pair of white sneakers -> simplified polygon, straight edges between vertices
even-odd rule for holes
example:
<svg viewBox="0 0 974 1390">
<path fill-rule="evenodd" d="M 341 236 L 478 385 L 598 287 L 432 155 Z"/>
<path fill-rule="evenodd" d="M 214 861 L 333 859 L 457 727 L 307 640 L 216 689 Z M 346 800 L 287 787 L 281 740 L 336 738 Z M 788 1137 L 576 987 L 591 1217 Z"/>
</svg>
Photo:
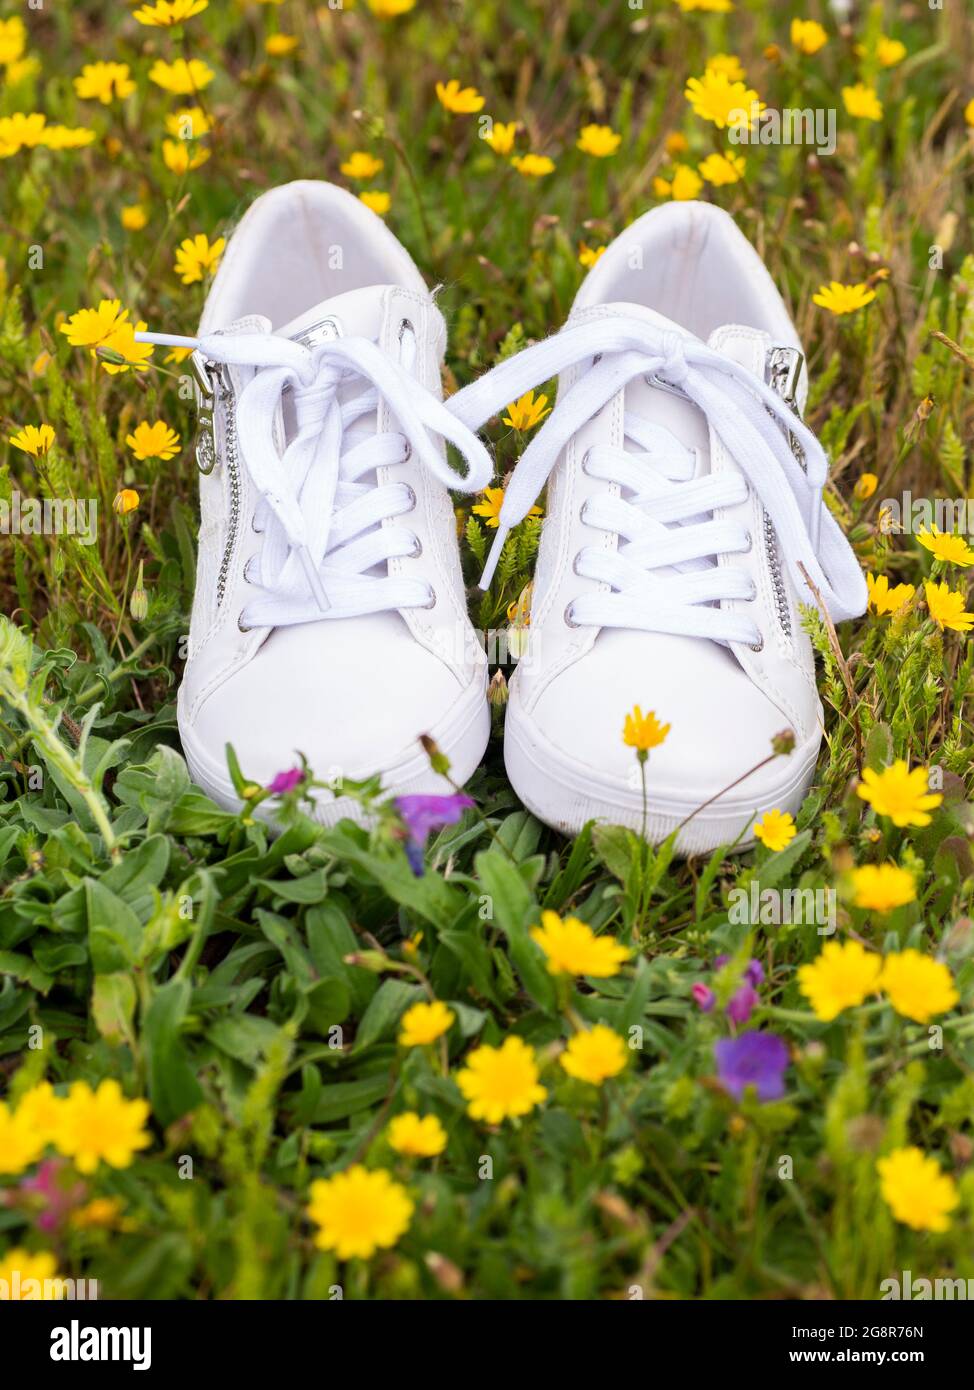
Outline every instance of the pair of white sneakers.
<svg viewBox="0 0 974 1390">
<path fill-rule="evenodd" d="M 205 305 L 198 338 L 146 337 L 193 349 L 199 383 L 201 528 L 188 664 L 179 694 L 179 729 L 192 776 L 222 806 L 239 807 L 225 757 L 231 743 L 247 776 L 267 785 L 302 753 L 315 774 L 338 790 L 315 792 L 315 816 L 329 824 L 358 810 L 339 782 L 378 774 L 390 794 L 449 792 L 417 739 L 427 733 L 447 756 L 458 784 L 478 767 L 488 739 L 487 660 L 469 620 L 450 490 L 479 493 L 493 481 L 493 463 L 475 431 L 512 400 L 557 375 L 557 403 L 513 471 L 485 583 L 507 532 L 549 488 L 530 617 L 530 654 L 512 679 L 505 731 L 506 770 L 524 805 L 552 827 L 571 834 L 593 819 L 642 828 L 643 800 L 633 752 L 620 737 L 625 713 L 638 702 L 672 727 L 649 761 L 647 835 L 659 842 L 703 804 L 678 835 L 684 855 L 747 839 L 757 812 L 798 809 L 813 776 L 822 729 L 812 650 L 797 609 L 817 593 L 835 621 L 863 613 L 867 596 L 860 567 L 822 498 L 828 462 L 800 417 L 807 387 L 797 332 L 762 262 L 727 214 L 704 203 L 670 203 L 643 216 L 609 247 L 586 277 L 565 328 L 495 368 L 444 403 L 440 392 L 446 326 L 412 259 L 380 219 L 340 187 L 300 180 L 259 197 L 233 234 Z M 795 748 L 749 775 L 784 727 L 794 731 Z M 448 463 L 444 440 L 456 447 L 457 467 Z"/>
</svg>

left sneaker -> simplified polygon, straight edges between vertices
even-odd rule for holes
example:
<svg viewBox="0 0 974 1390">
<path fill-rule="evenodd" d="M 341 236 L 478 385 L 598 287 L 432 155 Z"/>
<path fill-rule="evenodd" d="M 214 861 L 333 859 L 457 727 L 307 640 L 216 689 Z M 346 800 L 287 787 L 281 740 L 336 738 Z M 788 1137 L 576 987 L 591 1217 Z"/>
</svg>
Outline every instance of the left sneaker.
<svg viewBox="0 0 974 1390">
<path fill-rule="evenodd" d="M 590 819 L 643 828 L 641 769 L 622 736 L 625 715 L 635 704 L 653 712 L 670 731 L 649 753 L 645 831 L 657 843 L 678 829 L 677 850 L 687 855 L 750 841 L 755 816 L 768 809 L 797 812 L 812 780 L 823 729 L 812 650 L 798 607 L 821 601 L 836 622 L 864 612 L 867 590 L 859 564 L 823 500 L 828 461 L 800 416 L 808 387 L 795 326 L 759 257 L 727 214 L 710 205 L 682 201 L 656 209 L 635 223 L 609 247 L 585 279 L 565 329 L 500 365 L 447 403 L 463 422 L 475 427 L 530 388 L 560 374 L 557 404 L 513 471 L 484 583 L 488 582 L 506 534 L 524 517 L 547 481 L 547 511 L 534 584 L 528 649 L 511 684 L 505 731 L 505 759 L 511 781 L 526 807 L 561 832 L 576 833 Z M 785 729 L 794 733 L 793 752 L 774 756 L 773 741 Z"/>
<path fill-rule="evenodd" d="M 144 333 L 141 339 L 192 349 L 200 386 L 200 539 L 188 661 L 177 704 L 181 741 L 193 778 L 219 805 L 238 810 L 242 802 L 227 765 L 226 746 L 231 743 L 246 778 L 285 791 L 302 754 L 324 787 L 314 793 L 314 815 L 325 824 L 361 813 L 341 785 L 377 775 L 390 795 L 444 793 L 450 786 L 432 770 L 418 736 L 431 735 L 451 762 L 453 780 L 462 783 L 477 768 L 489 735 L 485 657 L 469 624 L 451 489 L 479 491 L 491 480 L 492 463 L 480 440 L 448 413 L 441 399 L 440 372 L 446 338 L 444 321 L 410 256 L 376 215 L 352 194 L 326 183 L 300 181 L 271 190 L 253 204 L 233 235 L 207 298 L 198 339 Z M 445 438 L 465 459 L 465 477 L 447 462 Z M 272 820 L 277 803 L 264 800 L 258 814 Z"/>
</svg>

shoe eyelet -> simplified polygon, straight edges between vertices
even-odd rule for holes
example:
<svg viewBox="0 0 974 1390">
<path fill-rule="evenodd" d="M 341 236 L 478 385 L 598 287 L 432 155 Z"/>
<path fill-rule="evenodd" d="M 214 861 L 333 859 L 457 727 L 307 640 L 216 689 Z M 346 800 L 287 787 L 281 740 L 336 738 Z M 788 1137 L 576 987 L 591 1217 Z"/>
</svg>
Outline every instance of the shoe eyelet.
<svg viewBox="0 0 974 1390">
<path fill-rule="evenodd" d="M 404 484 L 404 486 L 409 498 L 409 505 L 406 510 L 408 512 L 416 509 L 417 504 L 417 500 L 415 492 L 409 484 Z"/>
<path fill-rule="evenodd" d="M 759 653 L 763 651 L 764 647 L 764 640 L 762 636 L 757 644 L 748 644 L 750 650 L 755 653 Z"/>
<path fill-rule="evenodd" d="M 579 561 L 582 555 L 582 551 L 577 551 L 573 559 L 572 568 L 573 572 L 576 576 L 581 577 L 578 567 Z"/>
<path fill-rule="evenodd" d="M 249 571 L 255 557 L 251 555 L 246 562 L 243 568 L 242 577 L 245 583 L 249 585 L 253 585 L 254 581 L 251 576 Z"/>
<path fill-rule="evenodd" d="M 566 607 L 564 613 L 564 620 L 567 627 L 575 629 L 580 626 L 574 619 L 573 614 L 574 606 L 574 602 L 570 602 Z"/>
<path fill-rule="evenodd" d="M 591 476 L 588 470 L 588 464 L 591 450 L 587 449 L 584 453 L 580 465 L 580 471 L 587 477 Z"/>
<path fill-rule="evenodd" d="M 263 528 L 259 528 L 256 523 L 256 515 L 252 513 L 250 522 L 252 531 L 256 534 L 263 534 Z"/>
<path fill-rule="evenodd" d="M 401 342 L 404 335 L 407 330 L 415 334 L 415 329 L 412 321 L 407 318 L 403 318 L 400 323 L 398 334 L 399 341 Z"/>
<path fill-rule="evenodd" d="M 243 611 L 242 609 L 237 619 L 237 626 L 239 631 L 244 634 L 248 633 L 252 630 L 249 626 L 244 626 L 242 621 L 243 617 Z"/>
<path fill-rule="evenodd" d="M 742 553 L 750 553 L 753 548 L 753 539 L 750 530 L 745 530 L 745 545 Z"/>
<path fill-rule="evenodd" d="M 588 525 L 586 518 L 586 511 L 588 502 L 588 498 L 582 502 L 579 508 L 578 519 L 579 523 L 583 525 Z"/>
<path fill-rule="evenodd" d="M 413 548 L 404 558 L 417 558 L 422 555 L 423 551 L 422 543 L 419 537 L 415 535 L 413 537 Z"/>
<path fill-rule="evenodd" d="M 418 606 L 424 609 L 430 610 L 436 607 L 437 599 L 437 595 L 435 590 L 430 584 L 429 589 L 430 597 L 428 601 Z"/>
</svg>

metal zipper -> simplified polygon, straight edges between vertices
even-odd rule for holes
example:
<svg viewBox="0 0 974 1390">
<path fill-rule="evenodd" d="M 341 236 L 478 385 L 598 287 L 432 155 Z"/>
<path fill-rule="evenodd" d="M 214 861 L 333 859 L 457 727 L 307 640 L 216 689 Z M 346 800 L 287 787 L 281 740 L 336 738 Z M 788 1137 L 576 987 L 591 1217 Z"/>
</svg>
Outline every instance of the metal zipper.
<svg viewBox="0 0 974 1390">
<path fill-rule="evenodd" d="M 798 383 L 804 360 L 803 355 L 794 348 L 776 347 L 768 351 L 765 367 L 766 383 L 796 414 L 800 414 L 797 395 Z M 768 512 L 763 510 L 763 525 L 765 544 L 773 590 L 774 603 L 780 627 L 785 635 L 790 638 L 792 634 L 791 614 L 774 527 Z M 789 431 L 789 443 L 793 453 L 804 470 L 806 466 L 804 452 L 794 435 Z"/>
<path fill-rule="evenodd" d="M 216 408 L 223 407 L 225 423 L 225 463 L 229 487 L 229 512 L 226 541 L 218 574 L 216 590 L 217 606 L 221 605 L 225 594 L 231 560 L 236 542 L 240 508 L 240 483 L 235 412 L 235 395 L 228 370 L 209 360 L 197 351 L 192 354 L 191 363 L 196 383 L 198 416 L 195 453 L 200 472 L 207 475 L 212 473 L 219 459 L 216 436 Z"/>
</svg>

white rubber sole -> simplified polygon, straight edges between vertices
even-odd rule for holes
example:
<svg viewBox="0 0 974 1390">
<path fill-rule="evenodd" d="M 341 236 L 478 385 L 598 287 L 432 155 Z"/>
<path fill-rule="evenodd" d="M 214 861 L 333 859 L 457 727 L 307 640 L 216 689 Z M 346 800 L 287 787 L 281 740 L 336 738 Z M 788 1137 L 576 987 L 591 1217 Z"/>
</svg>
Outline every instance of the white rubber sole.
<svg viewBox="0 0 974 1390">
<path fill-rule="evenodd" d="M 491 723 L 485 683 L 478 679 L 470 685 L 440 724 L 422 731 L 432 737 L 451 763 L 451 779 L 462 786 L 479 766 L 489 739 Z M 450 789 L 443 777 L 433 772 L 417 737 L 416 742 L 388 767 L 358 770 L 348 774 L 357 781 L 379 772 L 384 790 L 391 795 L 428 794 L 447 794 Z M 182 705 L 178 704 L 178 721 L 183 751 L 193 782 L 223 809 L 239 812 L 244 805 L 236 794 L 227 768 L 196 740 L 192 728 L 183 721 Z M 315 789 L 311 817 L 325 826 L 332 826 L 344 818 L 367 825 L 368 819 L 359 803 L 353 798 Z M 273 825 L 279 804 L 275 799 L 267 799 L 256 810 L 257 817 Z"/>
<path fill-rule="evenodd" d="M 576 835 L 588 821 L 625 826 L 639 833 L 643 824 L 642 793 L 625 780 L 598 774 L 572 760 L 546 740 L 524 712 L 513 690 L 506 714 L 504 755 L 508 778 L 525 807 L 546 824 L 565 835 Z M 708 853 L 725 844 L 741 850 L 755 843 L 749 833 L 756 813 L 768 805 L 769 793 L 762 794 L 763 807 L 757 804 L 745 781 L 692 817 L 677 836 L 676 852 L 683 857 Z M 796 814 L 813 780 L 821 739 L 818 733 L 781 762 L 782 781 L 772 794 L 774 807 Z M 685 801 L 654 788 L 649 777 L 646 836 L 652 844 L 660 844 L 700 806 L 701 801 Z"/>
</svg>

